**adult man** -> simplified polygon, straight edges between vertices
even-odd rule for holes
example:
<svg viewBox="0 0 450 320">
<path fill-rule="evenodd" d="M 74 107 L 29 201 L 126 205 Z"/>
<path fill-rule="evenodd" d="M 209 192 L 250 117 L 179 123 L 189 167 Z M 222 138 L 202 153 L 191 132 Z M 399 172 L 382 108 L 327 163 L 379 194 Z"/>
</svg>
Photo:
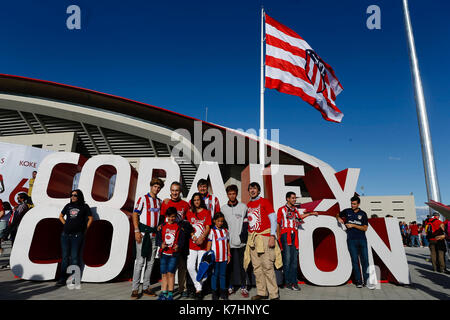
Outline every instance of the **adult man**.
<svg viewBox="0 0 450 320">
<path fill-rule="evenodd" d="M 443 222 L 439 218 L 440 214 L 438 212 L 434 212 L 431 218 L 427 220 L 427 227 L 426 225 L 427 233 L 427 237 L 429 241 L 430 254 L 434 272 L 438 272 L 449 273 L 445 267 L 445 260 L 444 258 L 446 249 L 445 238 L 445 227 Z"/>
<path fill-rule="evenodd" d="M 410 226 L 409 228 L 410 230 L 410 243 L 411 247 L 420 247 L 419 238 L 419 228 L 415 221 L 413 221 Z"/>
<path fill-rule="evenodd" d="M 228 267 L 229 290 L 229 294 L 234 293 L 233 284 L 239 283 L 241 295 L 246 298 L 249 296 L 247 286 L 249 282 L 247 274 L 243 267 L 244 254 L 248 233 L 247 206 L 237 200 L 238 188 L 236 185 L 229 185 L 226 189 L 226 191 L 229 201 L 221 207 L 221 211 L 224 215 L 227 223 L 230 236 L 230 240 L 231 262 Z"/>
<path fill-rule="evenodd" d="M 31 196 L 32 195 L 32 191 L 34 184 L 35 179 L 37 174 L 37 171 L 33 171 L 32 173 L 32 177 L 29 181 L 28 195 L 30 204 L 30 208 L 34 207 Z"/>
<path fill-rule="evenodd" d="M 185 201 L 181 199 L 181 184 L 178 182 L 172 182 L 170 189 L 170 199 L 165 199 L 162 204 L 161 209 L 161 216 L 164 217 L 168 208 L 173 207 L 177 209 L 177 213 L 176 223 L 183 221 L 186 223 L 180 223 L 181 228 L 185 231 L 184 226 L 189 224 L 186 220 L 186 215 L 190 208 L 189 204 Z M 180 253 L 178 261 L 178 267 L 177 271 L 178 275 L 178 291 L 181 295 L 181 297 L 188 297 L 188 292 L 187 294 L 186 287 L 187 267 L 186 263 L 189 252 L 188 243 L 190 232 L 185 232 L 181 233 L 187 238 L 182 242 L 186 244 Z"/>
<path fill-rule="evenodd" d="M 281 245 L 283 261 L 283 268 L 285 284 L 287 288 L 295 291 L 299 291 L 297 276 L 298 252 L 298 228 L 305 218 L 311 215 L 318 216 L 317 212 L 301 214 L 305 209 L 297 209 L 295 206 L 297 198 L 295 192 L 286 192 L 286 204 L 278 209 L 277 216 L 277 233 Z"/>
<path fill-rule="evenodd" d="M 200 179 L 197 184 L 198 192 L 201 194 L 207 208 L 211 213 L 211 220 L 214 216 L 214 214 L 220 211 L 220 206 L 218 198 L 212 194 L 208 194 L 208 187 L 209 185 L 208 180 L 204 179 Z"/>
<path fill-rule="evenodd" d="M 135 299 L 141 297 L 138 292 L 142 270 L 145 264 L 143 283 L 143 294 L 150 296 L 157 296 L 150 288 L 150 278 L 153 267 L 155 257 L 157 252 L 156 239 L 156 229 L 158 225 L 161 205 L 161 200 L 156 196 L 164 186 L 162 179 L 153 178 L 150 184 L 150 192 L 139 198 L 135 207 L 132 218 L 133 220 L 136 249 L 136 258 L 133 276 L 131 297 Z"/>
<path fill-rule="evenodd" d="M 9 228 L 8 226 L 10 236 L 11 238 L 12 244 L 14 244 L 16 234 L 20 223 L 23 217 L 29 209 L 28 205 L 27 204 L 28 196 L 27 194 L 23 192 L 18 195 L 17 199 L 19 204 L 15 207 L 9 221 Z"/>
<path fill-rule="evenodd" d="M 360 203 L 360 199 L 357 195 L 351 198 L 351 208 L 348 208 L 336 215 L 338 222 L 345 225 L 347 233 L 347 242 L 348 248 L 351 258 L 354 278 L 355 278 L 357 288 L 361 288 L 365 285 L 371 290 L 375 289 L 375 284 L 368 284 L 369 277 L 368 270 L 369 265 L 368 258 L 368 252 L 367 241 L 365 233 L 368 228 L 368 221 L 367 214 L 359 208 Z M 359 259 L 361 262 L 363 277 L 362 281 L 359 267 Z"/>
<path fill-rule="evenodd" d="M 248 227 L 249 235 L 244 256 L 244 268 L 247 269 L 249 261 L 252 262 L 255 278 L 257 290 L 257 294 L 250 299 L 255 300 L 267 299 L 267 295 L 272 300 L 279 300 L 279 293 L 274 268 L 274 263 L 277 268 L 282 267 L 282 261 L 281 252 L 276 239 L 276 232 L 277 228 L 276 217 L 272 204 L 266 199 L 260 196 L 261 188 L 257 182 L 251 182 L 248 189 L 251 200 L 247 205 L 248 209 Z"/>
</svg>

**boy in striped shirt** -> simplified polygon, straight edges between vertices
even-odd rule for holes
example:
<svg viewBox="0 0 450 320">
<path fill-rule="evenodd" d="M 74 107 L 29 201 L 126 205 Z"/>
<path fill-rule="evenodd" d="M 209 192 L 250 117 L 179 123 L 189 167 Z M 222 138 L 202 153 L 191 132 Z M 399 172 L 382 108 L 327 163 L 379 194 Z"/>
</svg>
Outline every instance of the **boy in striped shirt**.
<svg viewBox="0 0 450 320">
<path fill-rule="evenodd" d="M 214 251 L 215 257 L 215 262 L 211 280 L 212 300 L 218 300 L 219 296 L 218 291 L 220 291 L 220 297 L 224 300 L 228 300 L 228 293 L 226 287 L 226 271 L 227 265 L 230 261 L 231 255 L 230 251 L 229 234 L 228 230 L 224 226 L 225 221 L 223 212 L 218 212 L 214 214 L 213 225 L 208 237 L 207 251 L 211 250 Z M 217 287 L 217 280 L 219 280 L 219 288 Z"/>
<path fill-rule="evenodd" d="M 133 276 L 131 298 L 136 299 L 140 297 L 138 290 L 139 287 L 142 269 L 145 267 L 143 282 L 143 294 L 150 296 L 157 296 L 149 287 L 150 285 L 150 278 L 153 267 L 154 261 L 157 251 L 156 240 L 156 229 L 158 226 L 160 216 L 161 200 L 156 196 L 164 186 L 163 180 L 157 178 L 151 179 L 150 188 L 150 192 L 145 195 L 140 197 L 137 202 L 133 214 L 132 219 L 134 227 L 134 231 L 136 244 L 136 258 Z M 146 228 L 153 228 L 155 232 L 149 234 L 151 251 L 146 257 L 143 256 L 144 244 L 143 239 L 145 234 L 140 230 Z"/>
<path fill-rule="evenodd" d="M 209 185 L 208 180 L 204 179 L 200 179 L 197 183 L 198 192 L 201 194 L 207 208 L 211 213 L 211 219 L 213 219 L 215 213 L 220 212 L 220 204 L 218 199 L 215 195 L 211 194 L 208 193 L 208 187 Z"/>
</svg>

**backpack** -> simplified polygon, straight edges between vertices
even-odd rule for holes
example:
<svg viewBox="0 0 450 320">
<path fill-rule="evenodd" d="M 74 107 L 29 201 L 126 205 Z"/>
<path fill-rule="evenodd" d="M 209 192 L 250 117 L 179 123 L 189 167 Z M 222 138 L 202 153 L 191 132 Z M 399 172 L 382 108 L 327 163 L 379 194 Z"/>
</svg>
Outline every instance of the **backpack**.
<svg viewBox="0 0 450 320">
<path fill-rule="evenodd" d="M 432 222 L 434 221 L 434 219 L 432 220 L 428 220 L 425 227 L 425 232 L 427 240 L 431 240 L 429 239 L 433 238 Z"/>
</svg>

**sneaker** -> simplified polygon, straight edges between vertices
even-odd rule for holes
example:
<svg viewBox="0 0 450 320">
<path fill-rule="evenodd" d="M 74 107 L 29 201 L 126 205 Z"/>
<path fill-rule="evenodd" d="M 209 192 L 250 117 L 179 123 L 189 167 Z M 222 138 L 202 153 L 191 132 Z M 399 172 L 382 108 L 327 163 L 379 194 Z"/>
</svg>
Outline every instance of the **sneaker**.
<svg viewBox="0 0 450 320">
<path fill-rule="evenodd" d="M 249 297 L 249 293 L 247 289 L 245 288 L 241 288 L 240 290 L 242 297 L 247 298 Z"/>
<path fill-rule="evenodd" d="M 173 301 L 174 299 L 173 300 L 173 295 L 168 295 L 170 296 L 167 296 L 166 300 L 169 301 Z"/>
<path fill-rule="evenodd" d="M 252 300 L 263 300 L 268 299 L 268 296 L 254 295 L 256 296 L 252 296 L 251 299 Z"/>
<path fill-rule="evenodd" d="M 212 300 L 219 300 L 219 296 L 217 291 L 213 290 L 212 293 Z"/>
<path fill-rule="evenodd" d="M 363 284 L 359 283 L 355 286 L 358 288 L 362 288 L 363 286 Z"/>
<path fill-rule="evenodd" d="M 133 290 L 131 296 L 132 299 L 136 299 L 140 298 L 140 296 L 138 290 Z"/>
<path fill-rule="evenodd" d="M 202 300 L 203 298 L 202 293 L 203 292 L 199 291 L 195 293 L 195 300 Z"/>
<path fill-rule="evenodd" d="M 234 289 L 231 287 L 229 288 L 228 289 L 228 295 L 231 295 L 235 293 Z"/>
<path fill-rule="evenodd" d="M 227 290 L 223 289 L 225 290 L 221 290 L 221 298 L 224 300 L 228 300 L 228 294 Z"/>
<path fill-rule="evenodd" d="M 189 293 L 187 291 L 183 291 L 181 294 L 181 298 L 189 298 Z"/>
<path fill-rule="evenodd" d="M 142 293 L 148 296 L 154 297 L 157 295 L 149 288 L 148 288 L 144 290 L 143 289 Z"/>
<path fill-rule="evenodd" d="M 157 300 L 161 301 L 166 300 L 168 300 L 165 294 L 161 293 L 158 298 Z"/>
<path fill-rule="evenodd" d="M 291 290 L 296 291 L 300 291 L 300 289 L 298 285 L 296 284 L 292 284 L 290 288 Z"/>
<path fill-rule="evenodd" d="M 66 285 L 66 280 L 62 278 L 60 278 L 55 284 L 55 286 L 62 286 Z"/>
<path fill-rule="evenodd" d="M 280 300 L 280 299 L 279 295 L 278 297 L 269 299 L 273 301 L 274 300 Z"/>
<path fill-rule="evenodd" d="M 366 287 L 371 290 L 372 290 L 376 289 L 376 285 L 374 284 L 367 284 Z"/>
</svg>

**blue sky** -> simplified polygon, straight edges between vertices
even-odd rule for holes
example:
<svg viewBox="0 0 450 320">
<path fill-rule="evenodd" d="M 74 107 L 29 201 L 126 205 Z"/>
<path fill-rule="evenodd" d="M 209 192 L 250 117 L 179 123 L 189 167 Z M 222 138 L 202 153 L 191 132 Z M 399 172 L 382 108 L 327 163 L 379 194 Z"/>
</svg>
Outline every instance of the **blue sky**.
<svg viewBox="0 0 450 320">
<path fill-rule="evenodd" d="M 342 124 L 326 122 L 316 110 L 298 98 L 270 90 L 265 91 L 266 128 L 280 128 L 280 142 L 317 157 L 333 166 L 337 171 L 350 167 L 362 168 L 357 191 L 366 195 L 403 195 L 413 192 L 417 206 L 423 206 L 426 199 L 424 175 L 401 1 L 376 1 L 354 0 L 317 2 L 313 1 L 170 1 L 166 2 L 144 1 L 18 1 L 3 3 L 0 12 L 2 48 L 0 52 L 0 73 L 11 74 L 58 82 L 92 89 L 152 104 L 205 120 L 205 107 L 208 107 L 208 121 L 233 128 L 259 128 L 260 7 L 263 3 L 268 14 L 299 33 L 335 71 L 344 88 L 336 102 L 345 115 Z M 430 124 L 442 202 L 450 204 L 450 155 L 448 126 L 450 117 L 449 81 L 450 65 L 446 60 L 450 55 L 450 23 L 447 16 L 450 9 L 449 2 L 410 0 L 410 8 Z M 80 5 L 82 15 L 81 30 L 67 30 L 66 25 L 66 8 L 72 4 Z M 381 30 L 368 30 L 366 8 L 374 4 L 381 8 Z"/>
</svg>

